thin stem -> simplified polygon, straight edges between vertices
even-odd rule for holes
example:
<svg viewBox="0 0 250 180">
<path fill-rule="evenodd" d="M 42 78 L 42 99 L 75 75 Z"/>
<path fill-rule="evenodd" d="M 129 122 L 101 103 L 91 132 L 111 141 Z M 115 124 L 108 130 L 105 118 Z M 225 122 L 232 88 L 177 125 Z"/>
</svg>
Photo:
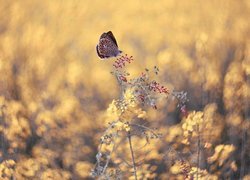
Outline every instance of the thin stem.
<svg viewBox="0 0 250 180">
<path fill-rule="evenodd" d="M 200 147 L 201 141 L 200 137 L 199 124 L 197 125 L 198 137 L 198 144 L 197 147 L 198 153 L 197 157 L 198 155 L 197 160 L 197 171 L 196 175 L 197 179 L 198 180 L 199 170 L 200 166 L 199 168 L 200 164 Z"/>
<path fill-rule="evenodd" d="M 3 134 L 1 138 L 1 143 L 3 155 L 2 154 L 3 158 L 5 158 L 6 154 L 6 150 L 5 137 L 5 133 L 6 135 L 5 130 L 6 128 L 4 128 L 4 130 Z M 6 127 L 5 115 L 4 108 L 6 108 L 4 104 L 3 106 L 0 107 L 2 115 L 0 118 L 0 124 L 1 122 L 4 126 L 5 127 Z"/>
<path fill-rule="evenodd" d="M 247 136 L 247 132 L 244 130 L 243 129 L 242 136 L 242 143 L 241 147 L 242 145 L 241 152 L 241 160 L 240 175 L 240 179 L 243 179 L 243 177 L 245 173 L 245 160 L 246 146 Z"/>
<path fill-rule="evenodd" d="M 151 129 L 150 128 L 143 125 L 137 124 L 129 124 L 133 126 L 137 126 L 145 129 L 149 131 L 157 137 L 158 136 L 160 135 L 157 134 Z"/>
<path fill-rule="evenodd" d="M 120 99 L 123 99 L 124 89 L 124 85 L 123 85 L 121 80 L 119 78 L 117 74 L 115 76 L 118 83 L 119 85 L 120 91 L 119 95 L 120 93 Z"/>
<path fill-rule="evenodd" d="M 133 165 L 134 173 L 135 180 L 137 180 L 137 173 L 135 161 L 133 148 L 132 148 L 131 133 L 132 132 L 128 131 L 128 137 L 130 149 L 132 158 Z"/>
<path fill-rule="evenodd" d="M 116 144 L 115 140 L 117 139 L 114 139 L 113 143 L 112 141 L 113 146 L 108 156 L 107 155 L 107 159 L 104 168 L 103 166 L 102 174 L 105 174 L 106 171 L 110 162 L 112 153 L 114 152 L 116 147 Z M 114 126 L 117 122 L 118 121 L 114 121 L 114 123 L 113 121 L 111 125 L 110 123 L 110 125 L 106 130 L 104 134 L 106 134 L 111 128 L 112 130 L 112 126 Z M 95 166 L 100 167 L 101 165 L 100 166 L 100 162 L 98 159 L 95 165 Z M 101 144 L 98 149 L 98 153 L 100 153 L 102 148 L 102 144 Z M 118 135 L 114 136 L 114 137 L 118 137 L 116 136 Z"/>
<path fill-rule="evenodd" d="M 103 170 L 103 172 L 104 174 L 108 166 L 111 159 L 111 155 L 114 151 L 115 147 L 115 143 L 114 143 L 111 151 L 108 157 L 107 156 L 107 160 Z"/>
</svg>

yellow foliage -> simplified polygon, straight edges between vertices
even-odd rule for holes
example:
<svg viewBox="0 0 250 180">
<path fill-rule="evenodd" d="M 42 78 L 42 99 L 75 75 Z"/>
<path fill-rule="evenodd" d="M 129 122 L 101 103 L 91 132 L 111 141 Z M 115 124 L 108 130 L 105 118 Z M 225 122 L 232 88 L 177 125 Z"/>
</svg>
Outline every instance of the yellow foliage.
<svg viewBox="0 0 250 180">
<path fill-rule="evenodd" d="M 92 164 L 88 163 L 90 162 L 85 162 L 81 161 L 83 162 L 77 162 L 77 164 L 75 166 L 75 170 L 78 175 L 82 178 L 90 177 L 89 176 L 89 174 L 91 173 L 89 173 L 92 167 Z"/>
<path fill-rule="evenodd" d="M 202 142 L 202 146 L 204 147 L 212 143 L 217 140 L 217 139 L 221 134 L 223 125 L 222 127 L 221 117 L 217 112 L 217 105 L 215 104 L 209 104 L 205 107 L 203 112 L 194 112 L 190 113 L 188 117 L 185 120 L 184 118 L 182 126 L 183 134 L 184 138 L 182 142 L 185 144 L 189 144 L 200 139 Z M 213 128 L 216 127 L 216 129 Z"/>
<path fill-rule="evenodd" d="M 123 100 L 113 100 L 112 102 L 109 106 L 107 110 L 107 118 L 108 122 L 111 120 L 119 120 L 125 122 L 129 122 L 135 118 L 137 117 L 138 118 L 144 119 L 146 116 L 146 112 L 139 107 L 139 104 L 135 97 L 133 93 L 134 93 L 133 89 L 127 89 L 125 93 L 124 94 Z"/>
<path fill-rule="evenodd" d="M 215 147 L 215 151 L 213 155 L 212 156 L 208 158 L 208 162 L 211 163 L 216 162 L 214 161 L 218 162 L 219 166 L 223 166 L 221 165 L 229 158 L 231 153 L 234 151 L 235 151 L 235 147 L 232 145 L 219 145 Z"/>
<path fill-rule="evenodd" d="M 241 175 L 242 169 L 249 169 L 248 154 L 249 147 L 248 134 L 249 129 L 250 69 L 250 25 L 249 20 L 250 0 L 233 1 L 235 0 L 205 1 L 195 0 L 178 2 L 173 0 L 163 0 L 158 2 L 129 0 L 103 1 L 86 0 L 82 1 L 53 1 L 47 0 L 39 1 L 27 0 L 23 1 L 7 0 L 0 0 L 0 137 L 1 141 L 0 150 L 0 179 L 89 179 L 89 172 L 96 162 L 96 155 L 100 140 L 107 139 L 112 143 L 106 145 L 107 152 L 114 151 L 108 167 L 118 174 L 117 166 L 130 174 L 121 176 L 127 180 L 131 175 L 131 155 L 128 140 L 128 132 L 132 133 L 132 138 L 138 169 L 138 179 L 183 179 L 184 175 L 178 164 L 178 155 L 174 157 L 174 165 L 163 157 L 170 147 L 190 163 L 190 173 L 200 173 L 199 178 L 216 179 L 249 178 L 247 170 Z M 175 101 L 162 100 L 157 110 L 140 105 L 135 97 L 133 87 L 127 89 L 121 102 L 119 95 L 122 90 L 111 73 L 115 58 L 99 60 L 95 48 L 101 34 L 110 30 L 113 32 L 122 51 L 134 56 L 134 61 L 122 70 L 130 73 L 130 77 L 138 76 L 146 68 L 151 69 L 156 65 L 160 70 L 156 80 L 175 90 L 184 90 L 187 94 L 189 101 L 186 107 L 190 112 L 188 116 L 181 118 Z M 156 138 L 158 131 L 162 133 L 163 139 Z M 199 152 L 200 164 L 194 164 Z M 227 168 L 233 171 L 230 175 L 226 172 Z M 152 129 L 136 126 L 137 123 Z M 119 138 L 115 142 L 113 138 Z M 104 153 L 103 158 L 107 158 Z"/>
<path fill-rule="evenodd" d="M 3 161 L 0 165 L 0 178 L 4 180 L 7 180 L 13 178 L 14 176 L 13 177 L 15 170 L 15 164 L 16 164 L 14 160 L 7 160 Z"/>
</svg>

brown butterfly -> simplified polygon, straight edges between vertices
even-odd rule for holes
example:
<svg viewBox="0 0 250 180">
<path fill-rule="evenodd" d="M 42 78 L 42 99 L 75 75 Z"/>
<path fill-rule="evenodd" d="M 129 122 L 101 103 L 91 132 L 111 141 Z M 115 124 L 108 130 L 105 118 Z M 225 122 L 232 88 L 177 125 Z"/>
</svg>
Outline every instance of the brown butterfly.
<svg viewBox="0 0 250 180">
<path fill-rule="evenodd" d="M 112 32 L 110 31 L 106 32 L 108 33 L 104 33 L 100 36 L 99 43 L 96 47 L 96 50 L 99 57 L 103 59 L 104 58 L 116 57 L 117 56 L 121 53 L 123 52 L 118 49 L 118 47 L 117 42 Z"/>
</svg>

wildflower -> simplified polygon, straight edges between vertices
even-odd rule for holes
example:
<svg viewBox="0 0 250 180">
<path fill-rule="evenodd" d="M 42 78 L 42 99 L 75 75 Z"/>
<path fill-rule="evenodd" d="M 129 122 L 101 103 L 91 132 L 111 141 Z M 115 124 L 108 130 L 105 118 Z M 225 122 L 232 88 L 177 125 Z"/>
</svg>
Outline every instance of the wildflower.
<svg viewBox="0 0 250 180">
<path fill-rule="evenodd" d="M 183 117 L 187 117 L 188 116 L 188 112 L 186 106 L 187 105 L 183 105 L 180 109 L 182 114 L 185 116 Z"/>
<path fill-rule="evenodd" d="M 132 60 L 133 62 L 133 56 L 128 56 L 126 53 L 125 55 L 121 55 L 123 56 L 117 58 L 117 59 L 114 63 L 113 65 L 116 69 L 125 67 L 126 61 L 127 63 L 131 63 Z"/>
<path fill-rule="evenodd" d="M 162 86 L 158 83 L 156 81 L 152 81 L 149 86 L 149 89 L 155 92 L 169 94 L 169 92 L 167 88 L 163 86 Z"/>
</svg>

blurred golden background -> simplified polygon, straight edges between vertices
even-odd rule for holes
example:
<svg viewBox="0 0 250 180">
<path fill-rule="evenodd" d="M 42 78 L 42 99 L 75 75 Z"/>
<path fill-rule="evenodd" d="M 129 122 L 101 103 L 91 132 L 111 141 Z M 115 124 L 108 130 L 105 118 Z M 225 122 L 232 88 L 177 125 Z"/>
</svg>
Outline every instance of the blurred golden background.
<svg viewBox="0 0 250 180">
<path fill-rule="evenodd" d="M 119 90 L 116 80 L 110 73 L 114 59 L 102 61 L 98 58 L 95 48 L 101 34 L 110 30 L 114 33 L 120 49 L 136 59 L 127 69 L 132 75 L 138 75 L 146 68 L 159 67 L 160 71 L 159 79 L 162 83 L 179 91 L 183 90 L 187 92 L 189 100 L 187 107 L 190 112 L 189 118 L 183 118 L 173 101 L 162 102 L 157 110 L 147 109 L 148 122 L 159 128 L 163 135 L 163 139 L 156 143 L 151 144 L 153 150 L 147 156 L 139 179 L 183 179 L 184 176 L 180 169 L 183 164 L 176 162 L 172 165 L 164 158 L 169 147 L 181 152 L 190 152 L 195 156 L 195 137 L 193 127 L 201 122 L 203 129 L 202 142 L 204 146 L 201 156 L 201 172 L 200 178 L 231 178 L 236 179 L 241 178 L 250 179 L 250 141 L 249 137 L 250 119 L 250 78 L 250 0 L 175 1 L 171 0 L 155 1 L 147 0 L 143 1 L 123 0 L 109 1 L 86 0 L 80 1 L 73 0 L 63 1 L 31 1 L 0 0 L 0 114 L 0 135 L 1 139 L 0 166 L 0 179 L 90 179 L 90 171 L 94 166 L 99 140 L 106 127 L 105 112 L 112 100 L 117 98 Z M 186 156 L 187 160 L 195 157 Z"/>
</svg>

